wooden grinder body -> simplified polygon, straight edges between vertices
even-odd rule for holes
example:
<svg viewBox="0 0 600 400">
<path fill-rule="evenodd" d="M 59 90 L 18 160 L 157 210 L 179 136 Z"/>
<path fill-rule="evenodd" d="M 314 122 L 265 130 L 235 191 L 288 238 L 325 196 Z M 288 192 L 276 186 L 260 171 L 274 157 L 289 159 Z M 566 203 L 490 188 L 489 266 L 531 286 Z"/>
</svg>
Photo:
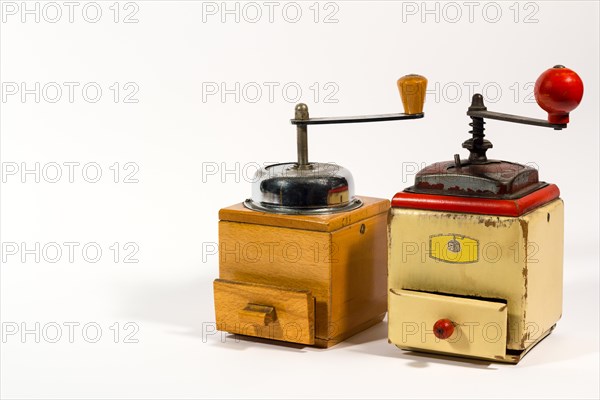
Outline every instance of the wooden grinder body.
<svg viewBox="0 0 600 400">
<path fill-rule="evenodd" d="M 389 200 L 360 197 L 364 204 L 356 210 L 323 215 L 286 215 L 248 210 L 241 203 L 219 211 L 219 278 L 214 283 L 216 319 L 218 329 L 232 333 L 321 347 L 329 347 L 381 321 L 386 313 L 387 303 L 387 260 L 386 241 Z"/>
</svg>

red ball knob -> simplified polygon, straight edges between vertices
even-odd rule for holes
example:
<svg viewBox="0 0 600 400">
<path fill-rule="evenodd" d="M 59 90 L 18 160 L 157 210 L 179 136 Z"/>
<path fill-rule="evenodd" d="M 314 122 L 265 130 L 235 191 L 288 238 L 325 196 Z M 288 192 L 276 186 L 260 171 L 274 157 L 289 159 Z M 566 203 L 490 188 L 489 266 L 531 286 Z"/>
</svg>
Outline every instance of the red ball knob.
<svg viewBox="0 0 600 400">
<path fill-rule="evenodd" d="M 580 77 L 572 70 L 561 65 L 557 65 L 542 73 L 535 83 L 534 94 L 537 102 L 540 107 L 548 112 L 548 122 L 555 124 L 565 124 L 569 122 L 569 112 L 576 108 L 580 104 L 583 94 L 583 83 Z"/>
<path fill-rule="evenodd" d="M 436 337 L 440 339 L 446 339 L 450 337 L 454 332 L 455 325 L 451 320 L 447 319 L 440 319 L 435 323 L 433 328 L 433 332 Z"/>
</svg>

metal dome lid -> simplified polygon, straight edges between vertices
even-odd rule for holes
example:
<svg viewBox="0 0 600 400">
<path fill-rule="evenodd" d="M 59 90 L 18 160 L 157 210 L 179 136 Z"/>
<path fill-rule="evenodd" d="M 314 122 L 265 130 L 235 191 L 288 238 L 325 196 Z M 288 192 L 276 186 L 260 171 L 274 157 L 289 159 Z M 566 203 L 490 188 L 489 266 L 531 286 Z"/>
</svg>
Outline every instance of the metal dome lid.
<svg viewBox="0 0 600 400">
<path fill-rule="evenodd" d="M 244 202 L 245 206 L 251 210 L 287 214 L 323 214 L 353 210 L 361 206 L 363 202 L 354 196 L 354 183 L 352 175 L 349 170 L 339 165 L 327 163 L 310 163 L 302 166 L 297 163 L 283 163 L 268 166 L 257 171 L 252 187 L 252 197 Z"/>
<path fill-rule="evenodd" d="M 308 162 L 308 143 L 307 139 L 308 125 L 323 125 L 405 120 L 423 118 L 423 107 L 427 79 L 415 74 L 400 78 L 397 83 L 406 113 L 397 113 L 361 116 L 310 118 L 307 105 L 302 103 L 296 105 L 294 117 L 290 122 L 297 127 L 297 162 L 274 164 L 261 169 L 255 174 L 251 197 L 244 202 L 244 206 L 252 210 L 271 213 L 312 215 L 317 214 L 328 214 L 353 210 L 359 208 L 363 202 L 355 196 L 353 176 L 348 169 L 332 163 Z"/>
</svg>

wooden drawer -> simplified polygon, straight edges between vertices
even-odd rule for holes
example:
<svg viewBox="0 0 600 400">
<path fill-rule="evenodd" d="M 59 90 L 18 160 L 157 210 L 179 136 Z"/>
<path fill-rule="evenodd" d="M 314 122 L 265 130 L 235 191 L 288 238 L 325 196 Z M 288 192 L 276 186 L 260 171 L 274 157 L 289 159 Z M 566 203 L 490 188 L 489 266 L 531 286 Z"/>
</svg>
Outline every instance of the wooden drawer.
<svg viewBox="0 0 600 400">
<path fill-rule="evenodd" d="M 392 289 L 389 294 L 389 340 L 400 348 L 411 350 L 420 350 L 461 355 L 471 357 L 504 360 L 506 356 L 507 334 L 507 304 L 499 301 L 490 301 L 407 290 Z M 439 319 L 448 319 L 454 323 L 454 333 L 446 339 L 438 339 L 433 332 L 433 326 Z"/>
<path fill-rule="evenodd" d="M 219 330 L 245 335 L 304 344 L 314 344 L 315 336 L 314 318 L 315 312 L 315 301 L 310 291 L 278 287 L 274 286 L 236 281 L 217 279 L 214 282 L 215 309 L 217 326 Z"/>
</svg>

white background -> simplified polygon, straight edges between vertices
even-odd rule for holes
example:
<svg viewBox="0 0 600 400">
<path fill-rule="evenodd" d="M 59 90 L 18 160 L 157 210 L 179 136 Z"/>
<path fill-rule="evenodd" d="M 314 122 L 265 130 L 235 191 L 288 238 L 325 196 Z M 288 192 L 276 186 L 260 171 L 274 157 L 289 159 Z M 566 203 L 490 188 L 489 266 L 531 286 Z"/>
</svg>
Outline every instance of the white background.
<svg viewBox="0 0 600 400">
<path fill-rule="evenodd" d="M 256 23 L 256 7 L 238 3 L 239 23 L 234 14 L 222 16 L 222 3 L 141 1 L 113 5 L 113 1 L 97 3 L 103 14 L 94 24 L 96 6 L 79 1 L 69 22 L 69 7 L 58 1 L 62 17 L 56 23 L 56 7 L 38 3 L 39 16 L 24 13 L 21 2 L 2 2 L 1 51 L 1 151 L 3 172 L 1 220 L 3 263 L 1 270 L 1 395 L 5 398 L 401 397 L 455 398 L 478 397 L 595 398 L 599 396 L 598 320 L 599 8 L 597 2 L 536 1 L 527 3 L 503 2 L 446 3 L 342 1 L 318 4 L 317 23 L 313 2 L 298 3 L 303 16 L 294 24 L 296 6 L 277 3 L 270 23 L 267 4 L 257 3 L 263 15 Z M 260 343 L 213 333 L 212 280 L 218 276 L 218 257 L 209 251 L 217 240 L 218 209 L 242 201 L 251 193 L 249 179 L 256 165 L 295 159 L 295 132 L 289 123 L 297 97 L 292 89 L 283 95 L 282 86 L 300 87 L 313 116 L 383 113 L 402 110 L 394 81 L 406 73 L 419 73 L 430 78 L 425 120 L 350 126 L 316 127 L 309 132 L 310 160 L 337 162 L 353 171 L 358 194 L 387 198 L 411 184 L 415 170 L 429 163 L 453 158 L 468 135 L 469 86 L 483 91 L 490 109 L 542 118 L 546 115 L 531 99 L 532 84 L 541 72 L 559 62 L 577 71 L 585 82 L 584 102 L 572 114 L 569 129 L 560 133 L 547 129 L 490 121 L 486 132 L 495 145 L 489 156 L 539 166 L 541 179 L 559 185 L 566 205 L 564 312 L 555 332 L 515 366 L 406 353 L 387 343 L 385 322 L 327 350 Z M 210 95 L 205 90 L 223 84 L 233 90 L 239 81 L 239 95 Z M 82 246 L 103 250 L 98 262 L 82 257 Z M 93 184 L 94 168 L 82 174 L 82 165 L 97 162 L 103 177 Z M 89 83 L 103 90 L 96 103 L 92 89 L 84 98 L 81 87 Z M 40 82 L 39 103 L 33 93 L 21 98 L 21 83 L 33 91 Z M 33 168 L 40 163 L 39 184 L 33 174 L 21 176 L 22 167 Z M 65 162 L 80 163 L 70 183 Z M 52 242 L 61 245 L 62 258 L 53 262 Z M 78 243 L 71 263 L 65 241 Z M 22 328 L 34 330 L 39 322 L 39 344 L 33 332 L 21 337 Z M 55 163 L 61 165 L 62 178 L 54 184 Z M 65 82 L 76 82 L 72 103 Z M 137 263 L 125 263 L 125 256 L 135 250 Z M 71 342 L 66 324 L 78 322 Z M 95 337 L 94 326 L 103 330 L 96 344 L 87 342 Z M 22 248 L 34 249 L 39 242 L 39 260 Z M 56 85 L 62 86 L 62 97 L 54 102 Z M 272 99 L 264 82 L 275 86 Z M 63 335 L 52 343 L 59 325 Z M 114 162 L 121 172 L 115 181 Z M 262 87 L 260 99 L 252 88 Z M 115 81 L 120 89 L 115 102 Z"/>
</svg>

